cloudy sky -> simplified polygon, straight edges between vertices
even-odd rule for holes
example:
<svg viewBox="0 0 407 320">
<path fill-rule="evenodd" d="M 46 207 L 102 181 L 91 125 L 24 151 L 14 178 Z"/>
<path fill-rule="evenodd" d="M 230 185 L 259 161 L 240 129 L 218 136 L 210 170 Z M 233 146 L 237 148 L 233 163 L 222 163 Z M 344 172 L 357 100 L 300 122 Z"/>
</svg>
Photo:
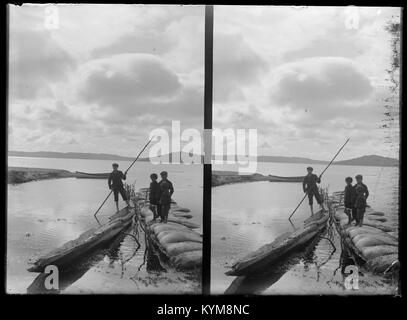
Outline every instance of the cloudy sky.
<svg viewBox="0 0 407 320">
<path fill-rule="evenodd" d="M 132 156 L 137 153 L 145 143 L 151 130 L 160 127 L 169 129 L 172 119 L 181 121 L 181 127 L 203 129 L 204 43 L 204 7 L 181 6 L 91 5 L 25 6 L 9 6 L 9 149 L 24 151 L 98 152 Z"/>
<path fill-rule="evenodd" d="M 399 8 L 331 8 L 315 7 L 301 8 L 279 7 L 216 7 L 214 33 L 214 128 L 258 128 L 259 154 L 290 156 L 301 156 L 327 160 L 331 158 L 348 137 L 352 139 L 339 158 L 344 159 L 370 154 L 397 157 L 398 150 L 397 115 L 397 96 L 391 95 L 389 89 L 389 74 L 385 71 L 391 67 L 392 58 L 391 37 L 385 26 L 390 21 L 399 21 Z M 390 117 L 396 120 L 389 124 L 385 105 L 393 105 Z"/>
</svg>

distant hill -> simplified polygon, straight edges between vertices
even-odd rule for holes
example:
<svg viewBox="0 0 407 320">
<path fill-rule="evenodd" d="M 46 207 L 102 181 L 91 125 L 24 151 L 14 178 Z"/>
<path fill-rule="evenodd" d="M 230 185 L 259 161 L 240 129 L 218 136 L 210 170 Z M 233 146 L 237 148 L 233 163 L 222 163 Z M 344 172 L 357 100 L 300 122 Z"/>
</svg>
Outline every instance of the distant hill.
<svg viewBox="0 0 407 320">
<path fill-rule="evenodd" d="M 399 160 L 394 158 L 384 157 L 376 155 L 366 155 L 368 156 L 364 156 L 352 159 L 341 161 L 333 162 L 337 165 L 345 165 L 366 166 L 390 167 L 391 167 L 400 165 L 399 164 Z"/>
<path fill-rule="evenodd" d="M 334 165 L 344 165 L 365 166 L 369 166 L 390 167 L 399 165 L 399 160 L 394 158 L 384 157 L 376 155 L 369 155 L 360 157 L 346 160 L 338 161 L 334 161 Z M 314 159 L 299 157 L 270 156 L 258 156 L 258 162 L 274 162 L 291 163 L 314 164 L 328 164 L 329 161 L 316 160 Z"/>
<path fill-rule="evenodd" d="M 116 161 L 115 160 L 129 161 L 133 161 L 136 157 L 129 157 L 112 154 L 100 153 L 90 153 L 68 152 L 65 153 L 61 152 L 53 152 L 43 151 L 35 152 L 13 151 L 9 151 L 8 156 L 25 157 L 53 158 L 79 159 L 108 160 Z M 150 158 L 146 157 L 142 157 L 137 160 L 140 161 L 150 161 Z M 172 160 L 174 156 L 175 158 L 176 153 L 170 153 L 169 156 L 170 163 Z M 185 153 L 179 153 L 182 160 L 182 154 L 187 154 Z M 203 160 L 203 156 L 199 156 L 201 157 L 201 163 Z M 151 158 L 152 161 L 155 158 Z"/>
<path fill-rule="evenodd" d="M 8 156 L 27 157 L 54 158 L 85 159 L 108 160 L 113 160 L 133 161 L 134 157 L 128 157 L 111 154 L 99 153 L 89 153 L 69 152 L 65 153 L 59 152 L 49 152 L 45 151 L 33 152 L 13 151 L 9 151 Z M 399 166 L 399 160 L 394 158 L 384 157 L 376 155 L 368 155 L 360 157 L 341 161 L 335 161 L 334 164 L 337 165 L 373 166 L 386 167 Z M 328 164 L 330 161 L 317 160 L 308 158 L 300 157 L 269 156 L 268 156 L 258 156 L 257 159 L 260 162 L 294 163 L 309 164 Z M 149 157 L 139 158 L 139 161 L 149 161 Z M 169 155 L 170 163 L 175 154 L 173 153 Z M 201 158 L 201 163 L 203 163 L 203 156 L 197 156 Z M 224 157 L 225 161 L 226 157 Z"/>
<path fill-rule="evenodd" d="M 98 153 L 90 153 L 68 152 L 64 153 L 60 152 L 53 152 L 43 151 L 35 152 L 13 151 L 9 151 L 8 156 L 25 157 L 29 157 L 52 158 L 57 158 L 80 159 L 85 159 L 108 160 L 120 160 L 129 161 L 134 160 L 134 158 L 126 157 L 112 154 Z M 149 159 L 139 159 L 142 161 L 146 161 Z"/>
<path fill-rule="evenodd" d="M 275 156 L 258 156 L 257 159 L 260 162 L 267 162 L 288 163 L 297 163 L 306 164 L 310 163 L 317 164 L 325 164 L 329 163 L 329 161 L 317 160 L 308 158 L 300 157 L 295 157 Z"/>
</svg>

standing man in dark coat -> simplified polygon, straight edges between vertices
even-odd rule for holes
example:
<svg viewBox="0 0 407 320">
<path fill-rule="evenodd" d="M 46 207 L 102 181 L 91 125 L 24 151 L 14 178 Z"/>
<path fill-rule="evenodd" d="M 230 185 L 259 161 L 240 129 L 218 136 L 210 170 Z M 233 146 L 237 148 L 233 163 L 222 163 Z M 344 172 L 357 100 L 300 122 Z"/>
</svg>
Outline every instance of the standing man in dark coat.
<svg viewBox="0 0 407 320">
<path fill-rule="evenodd" d="M 356 226 L 362 226 L 365 212 L 366 211 L 367 203 L 366 201 L 369 195 L 369 192 L 367 186 L 362 182 L 363 180 L 363 176 L 359 174 L 355 176 L 356 182 L 357 182 L 355 186 L 356 194 L 355 206 L 356 210 Z"/>
<path fill-rule="evenodd" d="M 171 197 L 174 192 L 173 184 L 167 179 L 168 173 L 164 171 L 160 173 L 160 175 L 162 180 L 159 182 L 161 194 L 160 197 L 160 205 L 161 207 L 160 212 L 161 218 L 161 222 L 166 223 L 168 218 L 168 214 L 170 209 L 171 201 Z"/>
<path fill-rule="evenodd" d="M 356 194 L 356 190 L 355 186 L 352 185 L 353 180 L 350 176 L 345 179 L 346 184 L 344 192 L 344 205 L 345 207 L 344 212 L 347 214 L 348 218 L 348 224 L 350 225 L 353 220 L 356 220 L 356 214 L 357 214 L 355 206 Z"/>
<path fill-rule="evenodd" d="M 303 184 L 303 189 L 304 193 L 307 193 L 309 199 L 309 203 L 311 211 L 311 215 L 312 217 L 314 213 L 313 210 L 313 197 L 315 197 L 318 203 L 323 211 L 327 211 L 326 210 L 323 205 L 323 200 L 319 192 L 318 188 L 317 183 L 319 184 L 321 181 L 320 177 L 319 177 L 311 172 L 313 172 L 313 168 L 311 167 L 307 167 L 307 170 L 308 174 L 304 177 Z"/>
<path fill-rule="evenodd" d="M 150 209 L 153 213 L 153 221 L 155 221 L 158 216 L 160 216 L 160 203 L 161 192 L 159 183 L 157 182 L 158 176 L 154 173 L 150 175 L 151 181 L 149 191 L 149 197 Z"/>
<path fill-rule="evenodd" d="M 122 197 L 122 198 L 127 204 L 130 208 L 130 204 L 126 194 L 126 191 L 124 189 L 122 180 L 126 180 L 126 175 L 122 171 L 118 170 L 119 165 L 116 163 L 112 163 L 113 170 L 110 174 L 108 179 L 108 183 L 109 189 L 113 191 L 114 195 L 114 200 L 116 204 L 116 208 L 118 212 L 119 211 L 118 200 L 118 194 L 120 193 Z"/>
</svg>

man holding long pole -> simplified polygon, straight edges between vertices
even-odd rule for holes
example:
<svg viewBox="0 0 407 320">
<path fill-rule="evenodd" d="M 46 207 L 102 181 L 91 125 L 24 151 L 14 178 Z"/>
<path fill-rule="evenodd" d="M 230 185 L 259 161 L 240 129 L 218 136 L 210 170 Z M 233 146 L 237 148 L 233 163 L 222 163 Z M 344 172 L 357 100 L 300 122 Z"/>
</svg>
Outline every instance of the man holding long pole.
<svg viewBox="0 0 407 320">
<path fill-rule="evenodd" d="M 125 201 L 126 202 L 128 207 L 130 207 L 130 204 L 125 191 L 124 188 L 122 180 L 126 180 L 126 175 L 122 171 L 118 170 L 118 166 L 120 166 L 116 163 L 112 163 L 113 170 L 108 179 L 108 183 L 109 189 L 113 191 L 114 197 L 114 199 L 116 206 L 117 211 L 119 211 L 118 198 L 118 194 L 120 193 L 122 197 L 123 201 Z"/>
<path fill-rule="evenodd" d="M 308 174 L 304 177 L 303 184 L 303 191 L 308 195 L 309 203 L 311 211 L 311 215 L 312 217 L 314 213 L 313 210 L 313 198 L 315 197 L 318 203 L 323 211 L 327 211 L 326 210 L 323 204 L 323 199 L 320 194 L 318 188 L 317 184 L 321 183 L 321 178 L 319 177 L 315 174 L 313 174 L 313 168 L 308 166 L 307 170 Z"/>
<path fill-rule="evenodd" d="M 318 178 L 321 179 L 322 176 L 325 172 L 330 166 L 342 150 L 349 141 L 350 139 L 349 137 L 346 141 L 338 151 L 332 159 L 327 166 L 322 172 Z M 291 220 L 291 218 L 295 213 L 307 196 L 307 194 L 306 193 L 300 202 L 291 214 L 288 219 Z"/>
<path fill-rule="evenodd" d="M 125 181 L 126 174 L 138 159 L 142 153 L 147 147 L 153 139 L 155 137 L 152 137 L 143 148 L 140 152 L 136 158 L 125 172 L 125 173 L 120 176 L 120 181 L 121 185 L 123 185 L 122 180 L 123 176 Z M 106 202 L 110 196 L 113 192 L 114 191 L 111 187 L 111 183 L 109 182 L 108 181 L 109 187 L 111 190 L 110 192 L 97 210 L 94 214 L 94 218 L 95 217 Z M 117 211 L 118 209 L 118 198 L 116 203 Z M 129 206 L 130 207 L 129 201 L 127 200 L 128 201 L 125 200 Z M 115 169 L 115 166 L 113 166 L 113 173 Z M 118 165 L 116 163 L 117 167 L 116 170 L 118 167 Z M 110 182 L 110 178 L 109 176 L 109 180 Z M 112 182 L 113 184 L 113 179 Z M 126 197 L 127 199 L 127 194 Z"/>
</svg>

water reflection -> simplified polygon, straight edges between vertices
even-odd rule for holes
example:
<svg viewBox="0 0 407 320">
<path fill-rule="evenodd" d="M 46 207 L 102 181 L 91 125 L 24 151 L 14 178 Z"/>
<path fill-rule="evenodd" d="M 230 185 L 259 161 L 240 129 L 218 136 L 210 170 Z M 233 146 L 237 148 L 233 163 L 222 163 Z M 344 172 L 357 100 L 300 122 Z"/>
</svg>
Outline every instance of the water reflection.
<svg viewBox="0 0 407 320">
<path fill-rule="evenodd" d="M 286 255 L 273 264 L 269 270 L 267 270 L 263 273 L 253 276 L 242 276 L 235 278 L 228 288 L 223 292 L 226 294 L 261 294 L 275 283 L 292 267 L 302 262 L 304 266 L 304 270 L 308 270 L 310 264 L 316 264 L 316 258 L 315 251 L 317 243 L 321 240 L 317 236 L 305 245 L 302 250 L 300 249 L 297 251 Z"/>
<path fill-rule="evenodd" d="M 134 258 L 141 247 L 140 232 L 139 226 L 136 222 L 127 230 L 121 233 L 108 245 L 101 245 L 90 255 L 80 257 L 72 261 L 61 269 L 58 277 L 59 281 L 59 290 L 45 288 L 45 281 L 50 274 L 40 273 L 29 286 L 26 293 L 33 294 L 59 294 L 85 275 L 89 270 L 100 262 L 105 261 L 108 268 L 114 268 L 116 263 L 120 263 L 121 273 L 120 278 L 123 278 L 125 274 L 125 265 Z M 142 263 L 138 266 L 138 271 L 134 276 L 129 278 L 133 281 L 137 281 L 138 274 L 145 264 L 148 273 L 157 273 L 166 272 L 165 268 L 161 266 L 160 260 L 156 251 L 146 236 L 144 236 L 143 243 L 145 248 Z"/>
<path fill-rule="evenodd" d="M 84 232 L 105 223 L 116 210 L 112 199 L 106 203 L 95 219 L 93 215 L 106 194 L 107 185 L 106 181 L 100 180 L 67 178 L 62 179 L 38 181 L 8 186 L 7 231 L 7 293 L 26 293 L 29 286 L 35 291 L 31 285 L 37 277 L 37 283 L 41 282 L 38 274 L 27 271 L 30 259 L 44 254 L 77 237 Z M 143 254 L 146 248 L 144 237 L 144 232 L 140 232 L 139 246 L 134 237 L 126 235 L 121 244 L 116 245 L 114 250 L 105 249 L 85 274 L 65 289 L 61 289 L 61 293 L 136 293 L 141 291 L 149 293 L 174 292 L 183 292 L 200 293 L 199 284 L 194 280 L 185 282 L 183 275 L 173 270 L 167 272 L 161 286 L 149 286 L 152 282 L 146 269 L 147 257 L 155 258 L 146 251 L 146 261 L 143 266 Z M 193 214 L 192 222 L 202 225 L 202 167 L 198 165 L 191 166 L 177 165 L 163 165 L 158 169 L 168 171 L 172 181 L 176 187 L 175 195 L 177 202 L 190 209 Z M 65 159 L 16 159 L 9 158 L 9 165 L 67 169 L 73 171 L 103 172 L 111 168 L 111 161 Z M 139 162 L 129 173 L 127 181 L 132 182 L 137 178 L 136 188 L 149 186 L 150 181 L 149 174 L 158 170 L 157 166 L 147 162 Z M 147 277 L 145 286 L 136 287 L 129 278 L 134 275 L 139 267 L 139 278 Z M 126 166 L 127 162 L 120 162 L 121 166 Z M 95 250 L 94 255 L 98 256 Z"/>
<path fill-rule="evenodd" d="M 45 286 L 45 281 L 50 274 L 40 273 L 28 287 L 27 289 L 27 293 L 32 294 L 57 294 L 66 289 L 78 280 L 93 266 L 100 262 L 106 257 L 109 259 L 111 264 L 115 261 L 119 259 L 120 245 L 126 234 L 121 233 L 108 245 L 100 245 L 92 254 L 79 257 L 71 261 L 62 268 L 59 268 L 58 281 L 59 279 L 59 289 L 47 289 Z"/>
</svg>

